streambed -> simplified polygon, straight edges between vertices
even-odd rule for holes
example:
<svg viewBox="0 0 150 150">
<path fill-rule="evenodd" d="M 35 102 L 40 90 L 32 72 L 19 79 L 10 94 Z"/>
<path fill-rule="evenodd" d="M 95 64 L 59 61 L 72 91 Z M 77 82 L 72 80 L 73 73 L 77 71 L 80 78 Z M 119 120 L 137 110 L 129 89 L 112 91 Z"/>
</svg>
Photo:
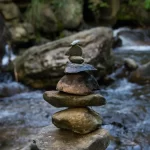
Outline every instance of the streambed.
<svg viewBox="0 0 150 150">
<path fill-rule="evenodd" d="M 109 130 L 112 136 L 112 141 L 107 150 L 149 150 L 150 148 L 150 89 L 150 85 L 138 85 L 134 83 L 130 83 L 126 78 L 117 79 L 112 85 L 101 87 L 101 92 L 107 100 L 107 105 L 100 107 L 91 107 L 102 115 L 104 120 L 103 127 Z M 0 91 L 5 97 L 0 99 L 0 150 L 18 150 L 25 146 L 28 141 L 35 135 L 39 132 L 41 128 L 47 126 L 51 124 L 51 115 L 55 112 L 59 110 L 50 105 L 43 100 L 42 93 L 45 91 L 36 91 L 28 88 L 20 83 L 15 82 L 9 75 L 3 74 L 0 78 Z M 121 49 L 115 49 L 114 52 L 117 61 L 120 62 L 126 57 L 134 58 L 139 64 L 143 64 L 149 61 L 150 55 L 150 50 L 149 46 L 143 46 L 139 50 L 139 46 L 129 47 L 121 47 Z"/>
</svg>

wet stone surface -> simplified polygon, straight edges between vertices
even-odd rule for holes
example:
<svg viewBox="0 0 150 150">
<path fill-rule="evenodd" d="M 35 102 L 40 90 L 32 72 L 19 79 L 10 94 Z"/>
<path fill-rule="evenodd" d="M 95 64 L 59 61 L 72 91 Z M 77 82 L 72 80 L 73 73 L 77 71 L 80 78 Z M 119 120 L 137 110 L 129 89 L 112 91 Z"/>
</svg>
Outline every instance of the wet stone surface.
<svg viewBox="0 0 150 150">
<path fill-rule="evenodd" d="M 52 116 L 52 123 L 57 127 L 61 129 L 66 129 L 74 132 L 80 134 L 86 134 L 91 132 L 97 129 L 101 126 L 102 122 L 102 119 L 99 114 L 92 110 L 93 109 L 85 108 L 70 108 L 63 110 L 56 113 Z"/>
<path fill-rule="evenodd" d="M 87 64 L 82 63 L 84 64 L 79 64 L 69 63 L 66 65 L 65 72 L 66 73 L 77 73 L 85 71 L 96 71 L 97 69 L 92 66 L 93 65 Z"/>
<path fill-rule="evenodd" d="M 150 110 L 150 98 L 149 85 L 139 85 L 128 82 L 129 81 L 125 79 L 115 81 L 112 85 L 105 87 L 101 87 L 101 93 L 107 100 L 107 105 L 99 107 L 91 107 L 95 110 L 101 114 L 104 119 L 102 127 L 108 129 L 112 137 L 112 141 L 107 150 L 113 150 L 117 149 L 122 150 L 149 150 L 150 146 Z M 54 112 L 61 110 L 50 105 L 45 101 L 43 100 L 42 95 L 44 91 L 30 91 L 26 92 L 22 90 L 21 93 L 16 93 L 9 97 L 1 98 L 0 99 L 0 150 L 19 150 L 23 147 L 27 145 L 28 142 L 32 141 L 32 136 L 38 133 L 38 131 L 42 128 L 51 124 L 51 117 Z M 137 62 L 141 64 L 148 63 L 150 56 L 150 51 L 135 52 L 130 50 L 131 51 L 127 51 L 115 52 L 115 56 L 119 62 L 125 58 L 130 56 L 132 58 Z M 9 90 L 13 89 L 14 91 L 14 86 L 12 86 L 11 81 L 7 82 L 7 86 Z M 0 85 L 3 89 L 3 84 Z"/>
<path fill-rule="evenodd" d="M 89 73 L 81 73 L 79 74 L 68 74 L 62 77 L 58 83 L 56 88 L 59 92 L 60 91 L 70 94 L 81 95 L 87 95 L 91 94 L 94 90 L 98 90 L 99 88 L 99 86 L 97 82 L 93 76 L 88 74 Z"/>
<path fill-rule="evenodd" d="M 73 56 L 69 57 L 70 62 L 74 63 L 81 64 L 85 61 L 84 60 L 81 56 Z"/>
<path fill-rule="evenodd" d="M 52 91 L 48 91 L 43 94 L 45 100 L 50 104 L 56 107 L 78 107 L 95 106 L 100 106 L 106 104 L 106 100 L 105 99 L 102 95 L 98 94 L 92 94 L 85 96 L 81 96 L 69 94 L 63 93 L 65 92 Z"/>
</svg>

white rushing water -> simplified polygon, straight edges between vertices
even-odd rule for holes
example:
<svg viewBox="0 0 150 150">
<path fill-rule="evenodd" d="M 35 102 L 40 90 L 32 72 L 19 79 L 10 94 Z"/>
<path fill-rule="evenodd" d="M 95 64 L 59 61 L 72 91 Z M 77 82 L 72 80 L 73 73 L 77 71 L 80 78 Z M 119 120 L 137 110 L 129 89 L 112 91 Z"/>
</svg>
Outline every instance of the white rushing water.
<svg viewBox="0 0 150 150">
<path fill-rule="evenodd" d="M 140 29 L 131 29 L 127 27 L 122 27 L 124 28 L 120 28 L 113 31 L 113 36 L 118 38 L 121 39 L 122 43 L 122 46 L 120 47 L 115 48 L 115 50 L 121 51 L 124 50 L 141 51 L 150 51 L 150 39 L 148 31 Z"/>
<path fill-rule="evenodd" d="M 5 54 L 2 60 L 2 64 L 3 66 L 8 65 L 10 61 L 13 61 L 16 57 L 13 52 L 9 45 L 7 45 L 9 44 L 5 45 Z"/>
<path fill-rule="evenodd" d="M 138 46 L 124 46 L 116 48 L 114 49 L 118 51 L 126 50 L 127 52 L 127 50 L 134 51 L 150 51 L 150 46 L 146 45 L 141 46 L 137 45 Z"/>
</svg>

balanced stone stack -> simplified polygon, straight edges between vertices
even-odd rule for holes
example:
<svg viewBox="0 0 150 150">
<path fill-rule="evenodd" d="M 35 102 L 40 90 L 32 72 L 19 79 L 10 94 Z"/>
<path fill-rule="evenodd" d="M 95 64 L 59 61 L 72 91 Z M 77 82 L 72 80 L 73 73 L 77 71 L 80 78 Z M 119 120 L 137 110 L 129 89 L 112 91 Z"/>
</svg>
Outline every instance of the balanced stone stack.
<svg viewBox="0 0 150 150">
<path fill-rule="evenodd" d="M 67 53 L 65 54 L 69 56 L 69 58 L 70 62 L 66 65 L 65 72 L 67 74 L 63 76 L 60 80 L 57 85 L 57 90 L 59 91 L 48 91 L 44 93 L 44 98 L 47 102 L 56 107 L 68 107 L 68 109 L 63 110 L 56 113 L 52 116 L 52 121 L 55 126 L 62 129 L 66 129 L 81 134 L 86 134 L 91 132 L 99 128 L 102 123 L 102 119 L 98 113 L 91 109 L 87 107 L 90 106 L 100 106 L 105 104 L 105 98 L 97 92 L 95 91 L 99 90 L 99 86 L 97 82 L 93 76 L 88 73 L 88 72 L 97 70 L 93 67 L 94 66 L 84 63 L 84 60 L 82 56 L 82 50 L 80 46 L 78 45 L 78 41 L 74 41 L 71 47 Z"/>
</svg>

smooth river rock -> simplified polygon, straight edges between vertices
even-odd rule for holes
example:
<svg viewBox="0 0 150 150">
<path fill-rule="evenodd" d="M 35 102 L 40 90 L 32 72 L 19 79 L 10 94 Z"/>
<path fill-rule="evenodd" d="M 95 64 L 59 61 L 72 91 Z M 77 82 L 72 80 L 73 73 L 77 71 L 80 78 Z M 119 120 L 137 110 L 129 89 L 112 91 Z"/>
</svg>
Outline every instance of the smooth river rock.
<svg viewBox="0 0 150 150">
<path fill-rule="evenodd" d="M 93 93 L 94 90 L 98 90 L 99 88 L 99 86 L 97 82 L 92 75 L 91 75 L 87 73 L 82 73 L 78 74 L 68 74 L 62 77 L 58 83 L 56 88 L 59 92 L 60 91 L 71 94 L 80 95 L 88 95 L 92 93 Z"/>
<path fill-rule="evenodd" d="M 80 46 L 78 45 L 72 45 L 70 49 L 69 49 L 67 53 L 66 51 L 66 55 L 69 56 L 82 56 L 82 50 Z"/>
<path fill-rule="evenodd" d="M 130 58 L 125 58 L 124 60 L 124 64 L 127 70 L 132 71 L 136 70 L 138 68 L 138 64 L 135 62 L 136 61 Z"/>
<path fill-rule="evenodd" d="M 52 123 L 57 127 L 62 129 L 66 129 L 74 132 L 80 134 L 86 134 L 91 132 L 99 128 L 102 123 L 102 120 L 98 113 L 88 108 L 69 108 L 55 113 L 52 117 Z"/>
<path fill-rule="evenodd" d="M 99 106 L 104 105 L 106 104 L 106 100 L 105 99 L 102 95 L 98 94 L 91 94 L 86 96 L 82 96 L 67 94 L 63 92 L 53 91 L 48 91 L 44 93 L 43 96 L 46 101 L 52 105 L 56 107 L 78 107 L 95 106 Z"/>
<path fill-rule="evenodd" d="M 84 60 L 81 56 L 70 56 L 69 58 L 70 62 L 74 63 L 81 64 L 85 61 Z"/>
<path fill-rule="evenodd" d="M 106 150 L 107 146 L 108 147 L 110 140 L 110 136 L 107 130 L 103 129 L 98 129 L 95 131 L 91 133 L 84 135 L 77 134 L 66 130 L 61 130 L 57 129 L 52 125 L 50 126 L 48 126 L 42 129 L 41 131 L 37 136 L 33 138 L 36 143 L 36 146 L 33 146 L 36 147 L 37 145 L 38 149 L 35 150 Z M 26 147 L 21 150 L 31 150 L 31 145 L 34 145 L 29 143 Z"/>
</svg>

